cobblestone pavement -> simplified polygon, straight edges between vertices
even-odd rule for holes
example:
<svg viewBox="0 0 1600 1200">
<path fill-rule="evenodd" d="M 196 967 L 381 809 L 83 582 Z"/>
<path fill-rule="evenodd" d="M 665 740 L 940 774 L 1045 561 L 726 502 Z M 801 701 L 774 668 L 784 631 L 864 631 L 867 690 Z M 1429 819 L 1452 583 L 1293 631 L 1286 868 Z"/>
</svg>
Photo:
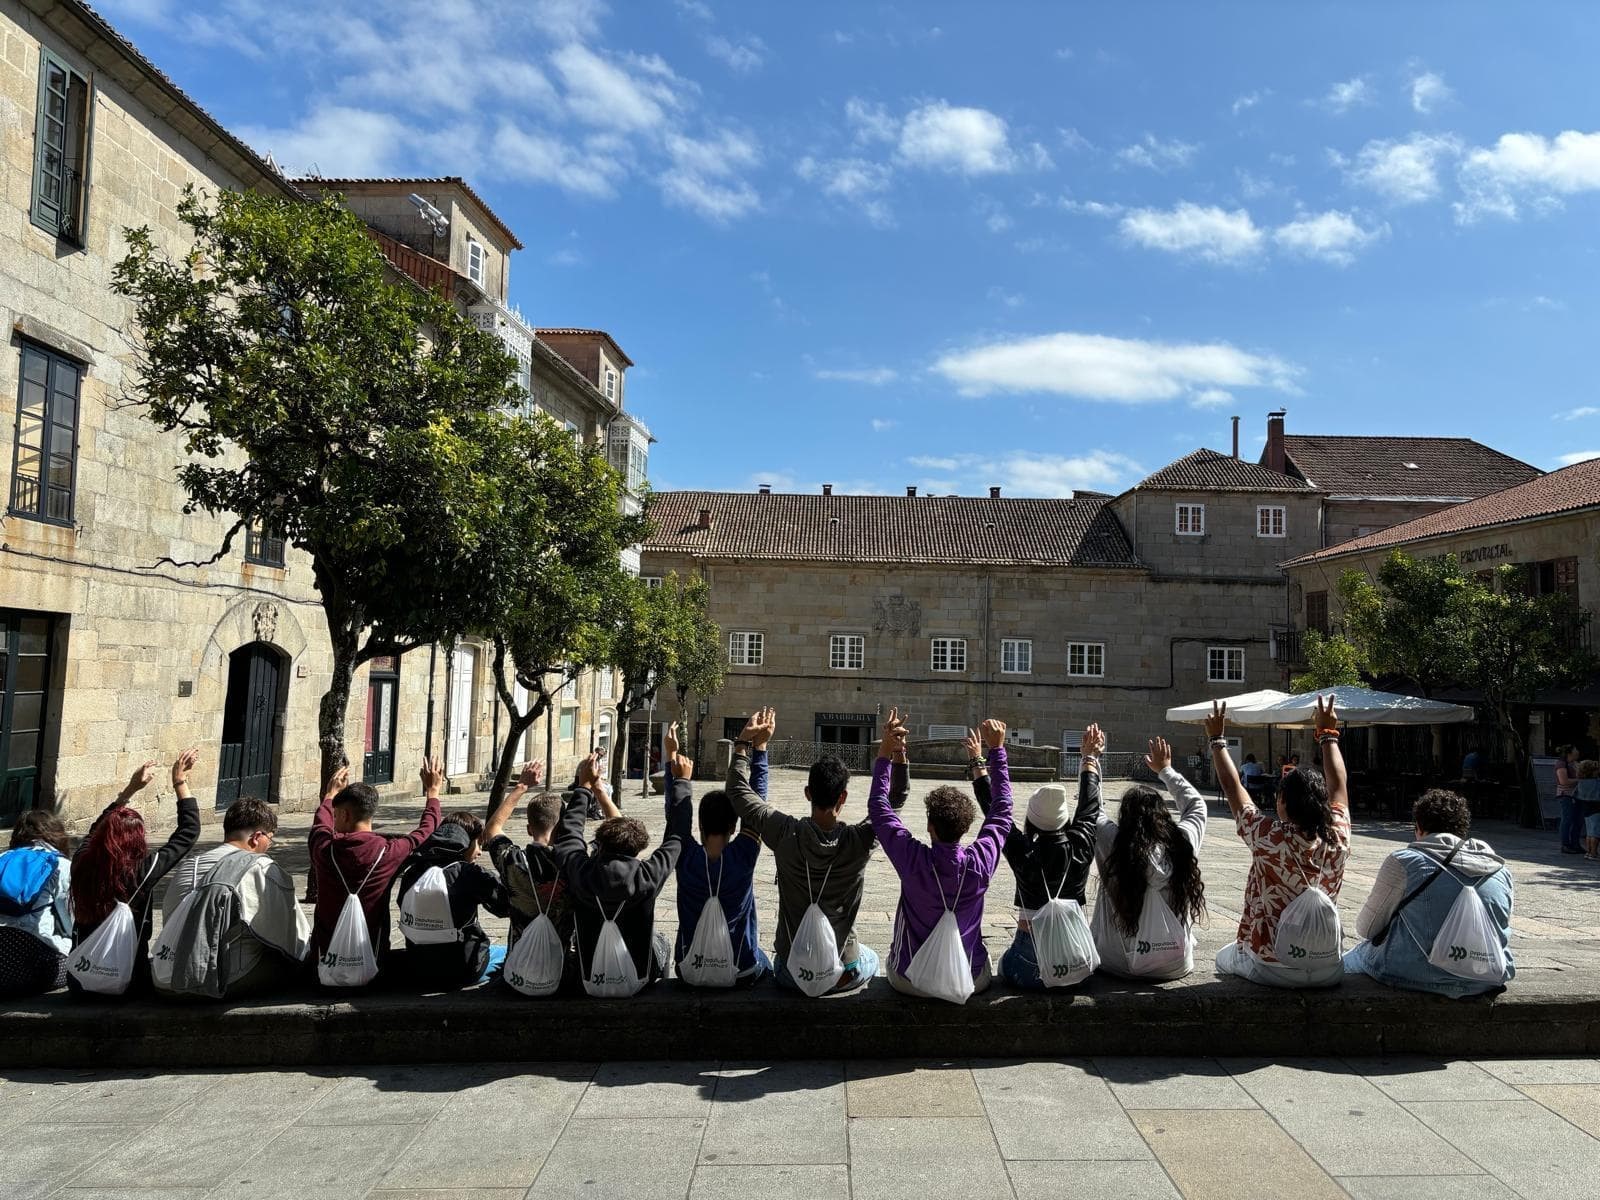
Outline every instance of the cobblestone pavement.
<svg viewBox="0 0 1600 1200">
<path fill-rule="evenodd" d="M 601 1200 L 870 1200 L 1111 1198 L 1437 1200 L 1592 1197 L 1600 1163 L 1600 1060 L 1450 1062 L 1418 1059 L 1265 1061 L 1194 1059 L 1076 1059 L 1062 1062 L 649 1062 L 548 1066 L 447 1066 L 173 1074 L 0 1072 L 1 1196 L 14 1200 L 57 1196 L 79 1200 L 343 1200 L 510 1200 L 514 1197 Z"/>
<path fill-rule="evenodd" d="M 1520 991 L 1557 993 L 1600 989 L 1600 864 L 1560 854 L 1554 832 L 1529 831 L 1507 822 L 1486 822 L 1474 829 L 1512 863 L 1516 886 L 1512 943 L 1518 974 L 1514 986 Z M 1222 801 L 1214 796 L 1202 857 L 1210 916 L 1209 926 L 1200 929 L 1193 983 L 1210 978 L 1214 953 L 1235 936 L 1249 859 Z M 1358 815 L 1354 823 L 1353 851 L 1339 900 L 1348 945 L 1355 944 L 1355 917 L 1384 856 L 1413 836 L 1408 824 Z M 857 929 L 864 940 L 882 953 L 888 950 L 900 885 L 891 865 L 878 853 L 872 860 Z M 995 960 L 1009 942 L 1014 928 L 1013 879 L 1004 863 L 989 892 L 986 909 L 987 942 Z M 303 879 L 307 865 L 304 834 L 311 814 L 288 814 L 274 856 Z M 772 773 L 771 800 L 789 812 L 805 813 L 804 771 L 779 768 Z M 771 868 L 757 866 L 757 910 L 763 943 L 770 951 L 777 893 Z M 654 846 L 665 824 L 661 797 L 640 798 L 635 780 L 621 798 L 626 811 L 645 820 Z M 393 832 L 411 827 L 420 811 L 420 799 L 384 803 L 378 828 Z M 925 837 L 922 797 L 939 783 L 915 779 L 904 812 L 908 825 Z M 868 779 L 853 777 L 847 803 L 846 818 L 864 818 Z M 658 922 L 669 934 L 674 927 L 671 884 L 658 905 Z M 445 806 L 484 809 L 486 795 L 447 795 Z M 1113 809 L 1129 782 L 1110 779 L 1103 791 Z M 513 836 L 523 835 L 526 823 L 520 811 L 506 827 Z M 496 938 L 504 938 L 505 922 L 486 918 L 485 926 Z M 220 826 L 208 827 L 202 847 L 220 839 Z M 1023 806 L 1034 784 L 1018 788 L 1018 807 Z M 1089 901 L 1093 906 L 1098 881 L 1091 877 Z M 697 780 L 696 795 L 715 784 Z"/>
</svg>

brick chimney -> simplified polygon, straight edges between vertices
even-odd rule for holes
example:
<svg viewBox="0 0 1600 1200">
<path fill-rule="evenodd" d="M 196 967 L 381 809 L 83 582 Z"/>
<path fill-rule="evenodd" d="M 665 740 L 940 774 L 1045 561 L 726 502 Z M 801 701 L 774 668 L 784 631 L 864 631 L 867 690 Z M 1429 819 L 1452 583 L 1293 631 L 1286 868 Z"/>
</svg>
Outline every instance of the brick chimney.
<svg viewBox="0 0 1600 1200">
<path fill-rule="evenodd" d="M 701 508 L 699 512 L 698 520 L 696 528 L 709 531 L 713 527 L 711 510 L 707 508 Z"/>
<path fill-rule="evenodd" d="M 758 492 L 762 495 L 770 495 L 772 491 L 772 484 L 763 483 L 758 486 Z"/>
<path fill-rule="evenodd" d="M 906 489 L 906 495 L 909 497 L 915 497 L 917 494 L 917 487 L 913 485 L 909 485 Z"/>
<path fill-rule="evenodd" d="M 1001 496 L 1001 487 L 997 486 L 991 486 L 989 489 L 989 497 L 992 499 L 999 499 Z"/>
<path fill-rule="evenodd" d="M 821 490 L 823 496 L 831 496 L 833 485 L 830 483 L 823 483 Z"/>
<path fill-rule="evenodd" d="M 1284 436 L 1286 410 L 1281 409 L 1269 413 L 1267 421 L 1267 435 L 1262 464 L 1272 470 L 1286 474 L 1287 466 Z"/>
</svg>

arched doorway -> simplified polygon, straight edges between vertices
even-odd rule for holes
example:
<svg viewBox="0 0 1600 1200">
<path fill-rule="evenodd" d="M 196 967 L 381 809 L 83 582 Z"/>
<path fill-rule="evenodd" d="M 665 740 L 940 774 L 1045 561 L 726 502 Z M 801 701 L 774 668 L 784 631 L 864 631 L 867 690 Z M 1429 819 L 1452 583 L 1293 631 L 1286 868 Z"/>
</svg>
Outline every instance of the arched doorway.
<svg viewBox="0 0 1600 1200">
<path fill-rule="evenodd" d="M 234 650 L 229 656 L 228 677 L 224 708 L 221 752 L 216 795 L 216 807 L 223 810 L 242 795 L 270 802 L 276 801 L 277 767 L 283 698 L 280 693 L 285 678 L 282 669 L 283 658 L 273 647 L 257 642 Z"/>
</svg>

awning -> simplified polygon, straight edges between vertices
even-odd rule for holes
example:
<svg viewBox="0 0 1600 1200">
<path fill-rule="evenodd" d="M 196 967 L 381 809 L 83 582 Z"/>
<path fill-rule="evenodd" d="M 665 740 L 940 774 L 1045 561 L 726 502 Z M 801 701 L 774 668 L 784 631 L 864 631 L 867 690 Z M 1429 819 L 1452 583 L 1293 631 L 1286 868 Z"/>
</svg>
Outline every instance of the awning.
<svg viewBox="0 0 1600 1200">
<path fill-rule="evenodd" d="M 1351 686 L 1340 686 L 1286 697 L 1274 702 L 1252 705 L 1235 712 L 1231 704 L 1227 715 L 1230 726 L 1311 726 L 1317 698 L 1332 696 L 1336 703 L 1336 715 L 1342 724 L 1361 726 L 1386 725 L 1416 726 L 1472 721 L 1475 715 L 1472 707 L 1401 694 L 1377 691 Z"/>
<path fill-rule="evenodd" d="M 1216 697 L 1228 705 L 1228 718 L 1231 723 L 1236 712 L 1241 712 L 1255 706 L 1270 704 L 1288 699 L 1290 694 L 1274 689 L 1265 689 L 1229 697 Z M 1165 718 L 1170 722 L 1192 724 L 1200 724 L 1211 715 L 1213 700 L 1207 700 L 1168 709 Z"/>
</svg>

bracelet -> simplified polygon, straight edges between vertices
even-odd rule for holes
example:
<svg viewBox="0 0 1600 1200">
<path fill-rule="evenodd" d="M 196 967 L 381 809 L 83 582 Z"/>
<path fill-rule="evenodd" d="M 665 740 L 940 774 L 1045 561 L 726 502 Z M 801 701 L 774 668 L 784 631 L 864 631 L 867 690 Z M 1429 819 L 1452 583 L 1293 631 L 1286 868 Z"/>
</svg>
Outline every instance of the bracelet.
<svg viewBox="0 0 1600 1200">
<path fill-rule="evenodd" d="M 978 757 L 969 758 L 968 765 L 968 769 L 979 769 L 986 768 L 987 765 L 985 759 Z"/>
<path fill-rule="evenodd" d="M 1217 737 L 1210 740 L 1210 747 L 1215 750 L 1218 749 L 1226 750 L 1229 745 L 1228 740 L 1224 737 Z"/>
<path fill-rule="evenodd" d="M 1340 734 L 1338 731 L 1326 730 L 1319 734 L 1317 739 L 1319 744 L 1336 743 L 1340 741 Z"/>
</svg>

